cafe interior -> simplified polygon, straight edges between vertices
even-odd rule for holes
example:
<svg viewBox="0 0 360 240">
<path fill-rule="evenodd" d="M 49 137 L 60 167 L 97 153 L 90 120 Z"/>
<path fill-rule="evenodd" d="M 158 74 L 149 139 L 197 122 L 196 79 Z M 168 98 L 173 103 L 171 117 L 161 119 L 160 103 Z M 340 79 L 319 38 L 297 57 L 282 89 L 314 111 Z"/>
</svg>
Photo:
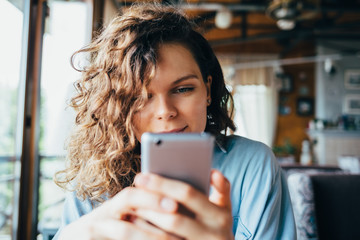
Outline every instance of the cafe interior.
<svg viewBox="0 0 360 240">
<path fill-rule="evenodd" d="M 286 176 L 295 218 L 298 239 L 360 239 L 360 5 L 360 0 L 162 0 L 159 4 L 174 5 L 183 10 L 197 26 L 214 50 L 221 64 L 228 90 L 232 93 L 235 106 L 234 121 L 237 127 L 234 133 L 264 143 L 272 149 Z M 72 127 L 75 114 L 68 106 L 68 101 L 74 92 L 73 83 L 80 75 L 70 65 L 71 54 L 87 44 L 124 9 L 139 1 L 127 0 L 0 0 L 1 37 L 0 42 L 0 109 L 3 116 L 0 120 L 0 240 L 52 239 L 60 224 L 65 192 L 54 184 L 53 175 L 64 167 L 66 152 L 64 146 L 68 135 Z"/>
</svg>

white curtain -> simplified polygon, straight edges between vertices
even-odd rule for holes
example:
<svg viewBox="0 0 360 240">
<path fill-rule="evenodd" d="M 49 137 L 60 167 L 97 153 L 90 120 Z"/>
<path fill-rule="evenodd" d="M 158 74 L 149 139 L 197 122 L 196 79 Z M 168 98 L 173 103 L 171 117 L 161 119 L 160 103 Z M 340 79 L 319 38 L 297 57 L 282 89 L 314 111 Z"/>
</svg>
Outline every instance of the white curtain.
<svg viewBox="0 0 360 240">
<path fill-rule="evenodd" d="M 233 94 L 235 106 L 235 112 L 234 121 L 237 127 L 236 134 L 255 140 L 260 141 L 271 147 L 272 147 L 275 136 L 277 120 L 278 106 L 278 89 L 272 68 L 256 68 L 252 69 L 237 70 L 233 80 Z"/>
</svg>

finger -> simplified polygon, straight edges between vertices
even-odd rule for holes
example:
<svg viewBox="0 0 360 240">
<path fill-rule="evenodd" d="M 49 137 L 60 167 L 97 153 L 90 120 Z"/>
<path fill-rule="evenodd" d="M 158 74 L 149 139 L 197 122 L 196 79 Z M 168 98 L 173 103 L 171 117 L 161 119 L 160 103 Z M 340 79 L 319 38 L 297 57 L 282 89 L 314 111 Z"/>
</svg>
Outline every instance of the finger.
<svg viewBox="0 0 360 240">
<path fill-rule="evenodd" d="M 195 210 L 203 207 L 201 203 L 208 199 L 205 195 L 189 185 L 189 184 L 176 180 L 169 179 L 155 174 L 137 174 L 135 181 L 135 186 L 142 188 L 164 195 L 181 203 L 185 206 L 189 208 L 189 210 Z"/>
<path fill-rule="evenodd" d="M 156 193 L 143 189 L 129 187 L 124 189 L 118 194 L 109 201 L 104 203 L 106 210 L 107 208 L 106 214 L 112 214 L 113 218 L 120 219 L 125 214 L 130 214 L 133 210 L 138 208 L 151 209 L 164 212 L 176 212 L 178 207 L 178 203 L 172 199 Z M 143 200 L 146 199 L 146 201 Z"/>
<path fill-rule="evenodd" d="M 154 225 L 155 224 L 152 224 L 148 221 L 147 221 L 140 217 L 134 217 L 136 218 L 132 221 L 132 225 L 133 224 L 145 231 L 160 235 L 163 234 L 163 230 L 162 230 Z"/>
<path fill-rule="evenodd" d="M 130 240 L 147 239 L 155 240 L 160 239 L 171 239 L 171 236 L 167 233 L 159 229 L 155 230 L 155 227 L 148 226 L 144 227 L 144 223 L 140 224 L 138 219 L 137 225 L 129 222 L 112 220 L 106 220 L 97 224 L 96 231 L 92 231 L 91 237 L 94 239 L 126 239 Z"/>
<path fill-rule="evenodd" d="M 205 234 L 208 234 L 207 228 L 203 225 L 194 219 L 186 217 L 181 214 L 175 214 L 163 213 L 145 209 L 140 209 L 142 210 L 137 211 L 137 215 L 149 221 L 153 224 L 165 231 L 186 239 L 208 239 Z"/>
<path fill-rule="evenodd" d="M 210 201 L 215 204 L 221 207 L 224 207 L 228 209 L 231 209 L 231 205 L 230 190 L 231 192 L 230 182 L 224 177 L 220 171 L 213 169 L 211 173 L 211 177 L 210 178 L 211 184 L 213 187 L 213 191 L 209 198 Z"/>
<path fill-rule="evenodd" d="M 138 174 L 135 180 L 135 185 L 140 187 L 145 188 L 151 191 L 157 192 L 175 200 L 182 204 L 191 211 L 195 214 L 197 219 L 206 224 L 216 225 L 228 220 L 224 220 L 224 216 L 228 214 L 227 210 L 210 202 L 207 196 L 197 190 L 189 185 L 183 182 L 169 179 L 153 174 Z"/>
</svg>

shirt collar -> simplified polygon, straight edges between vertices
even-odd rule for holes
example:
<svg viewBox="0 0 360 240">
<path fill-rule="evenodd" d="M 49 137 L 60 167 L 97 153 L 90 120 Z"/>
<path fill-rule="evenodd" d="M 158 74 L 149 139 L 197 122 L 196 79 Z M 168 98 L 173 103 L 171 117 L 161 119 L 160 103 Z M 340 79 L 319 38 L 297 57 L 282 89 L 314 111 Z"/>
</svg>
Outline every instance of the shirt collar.
<svg viewBox="0 0 360 240">
<path fill-rule="evenodd" d="M 215 138 L 215 142 L 218 147 L 223 153 L 227 153 L 225 141 L 226 140 L 226 136 L 225 135 L 221 135 L 221 134 Z"/>
</svg>

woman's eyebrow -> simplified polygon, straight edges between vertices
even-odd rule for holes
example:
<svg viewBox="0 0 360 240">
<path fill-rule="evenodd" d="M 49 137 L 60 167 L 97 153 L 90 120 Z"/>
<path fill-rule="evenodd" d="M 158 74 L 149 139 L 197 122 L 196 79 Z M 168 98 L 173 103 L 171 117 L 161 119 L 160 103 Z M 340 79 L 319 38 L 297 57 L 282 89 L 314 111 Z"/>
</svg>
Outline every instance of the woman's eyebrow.
<svg viewBox="0 0 360 240">
<path fill-rule="evenodd" d="M 188 74 L 190 75 L 186 75 L 178 79 L 171 84 L 174 85 L 175 85 L 181 82 L 189 79 L 194 78 L 198 79 L 198 76 L 194 74 Z"/>
</svg>

